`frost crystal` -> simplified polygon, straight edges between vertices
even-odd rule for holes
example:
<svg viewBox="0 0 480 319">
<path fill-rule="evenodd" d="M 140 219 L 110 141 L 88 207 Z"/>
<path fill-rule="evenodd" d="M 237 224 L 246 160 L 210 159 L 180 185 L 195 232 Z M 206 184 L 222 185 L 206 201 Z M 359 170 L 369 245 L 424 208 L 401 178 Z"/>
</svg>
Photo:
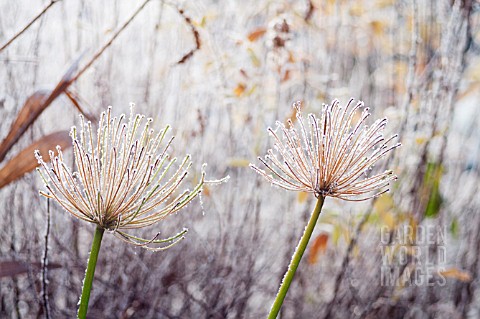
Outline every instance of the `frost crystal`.
<svg viewBox="0 0 480 319">
<path fill-rule="evenodd" d="M 170 238 L 163 240 L 157 240 L 158 234 L 151 241 L 126 234 L 124 230 L 140 228 L 152 225 L 183 208 L 201 192 L 205 175 L 203 171 L 199 183 L 191 190 L 177 192 L 192 165 L 189 154 L 177 165 L 177 158 L 170 158 L 167 152 L 174 138 L 165 139 L 169 126 L 157 133 L 150 128 L 152 120 L 133 113 L 134 107 L 132 103 L 130 116 L 127 122 L 124 115 L 118 118 L 111 115 L 111 107 L 101 114 L 96 137 L 90 122 L 85 123 L 82 115 L 79 133 L 74 126 L 71 132 L 75 161 L 78 171 L 72 173 L 64 161 L 61 149 L 57 147 L 58 156 L 50 151 L 50 165 L 44 162 L 38 151 L 34 152 L 42 167 L 39 171 L 49 193 L 41 192 L 42 195 L 55 200 L 66 210 L 79 219 L 96 224 L 103 228 L 114 232 L 116 236 L 132 244 L 155 250 L 165 249 L 183 238 L 185 230 Z M 151 248 L 150 244 L 166 244 L 167 246 Z"/>
<path fill-rule="evenodd" d="M 360 109 L 364 106 L 362 101 L 354 104 L 352 98 L 344 108 L 340 106 L 338 101 L 334 100 L 331 105 L 324 105 L 319 118 L 312 114 L 308 114 L 308 126 L 304 121 L 300 110 L 301 102 L 296 102 L 293 106 L 296 110 L 297 128 L 289 118 L 287 128 L 283 123 L 277 122 L 277 130 L 268 129 L 275 141 L 274 146 L 275 152 L 271 149 L 267 151 L 265 158 L 258 158 L 269 170 L 265 171 L 250 163 L 250 166 L 274 185 L 289 190 L 301 191 L 314 193 L 316 197 L 327 196 L 353 201 L 365 200 L 387 192 L 389 183 L 397 178 L 390 170 L 368 177 L 369 172 L 376 162 L 382 158 L 389 152 L 401 145 L 400 143 L 389 145 L 397 135 L 384 139 L 383 132 L 388 119 L 381 119 L 368 126 L 364 123 L 370 115 L 368 107 L 363 110 L 356 125 L 352 127 L 352 122 Z"/>
</svg>

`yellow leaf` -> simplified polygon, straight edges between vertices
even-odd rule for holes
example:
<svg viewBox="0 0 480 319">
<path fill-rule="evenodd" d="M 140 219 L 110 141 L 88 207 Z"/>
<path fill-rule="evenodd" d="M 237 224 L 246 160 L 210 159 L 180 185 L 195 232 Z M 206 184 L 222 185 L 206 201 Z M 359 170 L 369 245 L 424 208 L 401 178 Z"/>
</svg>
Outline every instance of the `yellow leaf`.
<svg viewBox="0 0 480 319">
<path fill-rule="evenodd" d="M 255 92 L 257 88 L 257 85 L 255 84 L 251 86 L 250 91 L 249 89 L 246 93 L 247 96 L 249 96 Z"/>
<path fill-rule="evenodd" d="M 421 145 L 425 143 L 427 139 L 428 138 L 422 137 L 419 137 L 415 138 L 415 140 L 416 144 Z"/>
<path fill-rule="evenodd" d="M 252 64 L 256 67 L 260 67 L 261 63 L 260 60 L 255 53 L 253 49 L 249 48 L 248 51 Z"/>
<path fill-rule="evenodd" d="M 387 193 L 382 196 L 381 196 L 375 201 L 374 208 L 377 212 L 381 213 L 382 212 L 387 211 L 394 207 L 394 204 L 393 199 L 391 195 Z"/>
<path fill-rule="evenodd" d="M 353 4 L 349 9 L 349 13 L 351 16 L 355 16 L 357 17 L 361 16 L 365 13 L 365 9 L 363 5 L 360 3 L 355 3 L 357 4 Z"/>
<path fill-rule="evenodd" d="M 343 231 L 340 225 L 336 224 L 337 225 L 333 225 L 334 227 L 332 234 L 332 239 L 335 245 L 337 245 L 341 235 Z"/>
<path fill-rule="evenodd" d="M 200 27 L 205 27 L 207 19 L 206 20 L 206 16 L 203 16 L 199 24 Z"/>
<path fill-rule="evenodd" d="M 234 90 L 234 94 L 238 97 L 239 97 L 244 93 L 246 88 L 245 84 L 241 83 L 239 83 Z"/>
<path fill-rule="evenodd" d="M 377 0 L 376 5 L 379 8 L 383 8 L 392 6 L 394 4 L 394 0 Z"/>
<path fill-rule="evenodd" d="M 444 277 L 457 279 L 458 280 L 464 282 L 469 282 L 473 279 L 472 278 L 471 274 L 469 272 L 462 270 L 457 269 L 459 268 L 450 268 L 448 269 L 443 271 L 439 271 L 439 274 Z"/>
<path fill-rule="evenodd" d="M 394 216 L 391 212 L 387 211 L 383 211 L 385 212 L 380 212 L 380 215 L 383 222 L 389 229 L 394 229 L 396 225 L 396 220 Z"/>
<path fill-rule="evenodd" d="M 233 167 L 248 167 L 250 163 L 251 162 L 247 159 L 243 158 L 233 158 L 229 160 L 228 165 L 228 166 Z"/>
<path fill-rule="evenodd" d="M 305 202 L 308 197 L 309 192 L 299 192 L 297 196 L 297 199 L 299 203 L 301 203 Z"/>
<path fill-rule="evenodd" d="M 248 34 L 247 37 L 250 42 L 253 42 L 257 40 L 261 37 L 266 33 L 266 28 L 262 27 L 259 27 Z"/>
<path fill-rule="evenodd" d="M 378 36 L 384 34 L 384 30 L 386 29 L 386 23 L 382 21 L 378 20 L 374 20 L 370 22 L 370 24 L 371 28 L 374 34 L 374 35 Z"/>
<path fill-rule="evenodd" d="M 294 54 L 290 51 L 289 50 L 288 55 L 289 55 L 288 60 L 289 63 L 295 63 L 296 61 Z"/>
</svg>

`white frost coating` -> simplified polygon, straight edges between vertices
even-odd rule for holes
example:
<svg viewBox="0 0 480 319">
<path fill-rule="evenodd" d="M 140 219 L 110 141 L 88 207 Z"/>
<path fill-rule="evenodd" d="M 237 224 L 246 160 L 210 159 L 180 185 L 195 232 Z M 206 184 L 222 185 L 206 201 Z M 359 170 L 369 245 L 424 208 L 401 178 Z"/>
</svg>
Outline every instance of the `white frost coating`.
<svg viewBox="0 0 480 319">
<path fill-rule="evenodd" d="M 179 191 L 192 165 L 191 156 L 187 154 L 181 161 L 170 157 L 168 153 L 174 137 L 166 138 L 169 126 L 156 133 L 151 129 L 152 119 L 139 114 L 134 114 L 134 105 L 132 104 L 129 118 L 122 114 L 119 118 L 112 116 L 111 107 L 101 114 L 98 129 L 94 132 L 91 124 L 80 115 L 80 131 L 73 127 L 71 133 L 75 162 L 78 172 L 72 172 L 64 161 L 61 149 L 57 148 L 58 156 L 49 151 L 50 163 L 46 163 L 37 150 L 36 157 L 41 166 L 40 173 L 49 193 L 43 192 L 42 195 L 54 199 L 66 210 L 79 219 L 96 224 L 104 229 L 112 231 L 114 235 L 132 244 L 151 249 L 146 244 L 161 244 L 169 241 L 143 239 L 125 233 L 125 231 L 150 226 L 179 211 L 200 194 L 205 180 L 205 174 L 202 170 L 201 179 L 192 190 Z M 173 240 L 180 240 L 181 236 L 173 236 Z"/>
<path fill-rule="evenodd" d="M 287 120 L 287 126 L 277 121 L 277 129 L 268 128 L 269 133 L 274 139 L 274 150 L 269 149 L 264 158 L 258 158 L 267 169 L 267 172 L 250 163 L 250 167 L 265 178 L 271 183 L 284 189 L 313 193 L 317 196 L 329 196 L 351 201 L 357 201 L 369 199 L 385 193 L 390 182 L 397 179 L 390 170 L 372 176 L 368 176 L 374 164 L 388 153 L 401 145 L 400 143 L 390 145 L 397 135 L 387 138 L 382 135 L 387 123 L 387 119 L 379 119 L 369 126 L 364 123 L 370 115 L 368 108 L 364 108 L 357 123 L 352 125 L 353 120 L 363 106 L 363 102 L 354 103 L 352 98 L 345 107 L 341 107 L 338 101 L 334 100 L 331 105 L 324 105 L 319 118 L 312 114 L 308 114 L 308 121 L 304 121 L 300 108 L 301 102 L 294 103 L 297 121 Z"/>
</svg>

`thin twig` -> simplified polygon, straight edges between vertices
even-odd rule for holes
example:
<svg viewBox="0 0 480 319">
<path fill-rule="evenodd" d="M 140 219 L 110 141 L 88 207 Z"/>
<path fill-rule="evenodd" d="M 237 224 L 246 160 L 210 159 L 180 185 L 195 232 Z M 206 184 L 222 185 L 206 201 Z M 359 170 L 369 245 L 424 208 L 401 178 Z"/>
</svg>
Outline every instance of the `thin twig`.
<svg viewBox="0 0 480 319">
<path fill-rule="evenodd" d="M 1 47 L 0 48 L 0 52 L 4 50 L 6 48 L 21 35 L 29 28 L 40 18 L 57 2 L 59 2 L 59 0 L 51 0 L 49 4 L 36 16 L 22 29 L 17 33 Z"/>
<path fill-rule="evenodd" d="M 304 21 L 308 23 L 312 17 L 315 10 L 315 6 L 313 4 L 311 0 L 308 0 L 307 3 L 307 7 L 308 7 L 305 14 L 304 15 Z"/>
<path fill-rule="evenodd" d="M 104 44 L 90 60 L 87 64 L 80 69 L 76 75 L 69 80 L 69 84 L 73 83 L 74 82 L 93 64 L 103 53 L 113 42 L 120 34 L 134 19 L 144 8 L 149 1 L 151 0 L 147 0 L 142 3 L 142 4 L 133 14 L 113 35 L 108 42 Z"/>
<path fill-rule="evenodd" d="M 184 63 L 193 56 L 193 54 L 201 48 L 201 42 L 199 33 L 195 26 L 193 24 L 190 17 L 186 16 L 183 9 L 179 9 L 178 7 L 175 7 L 178 13 L 182 16 L 184 20 L 189 26 L 191 30 L 195 40 L 195 48 L 192 49 L 181 58 L 177 63 L 178 64 L 182 64 Z"/>
<path fill-rule="evenodd" d="M 50 319 L 50 310 L 48 298 L 48 280 L 47 276 L 48 266 L 48 241 L 50 230 L 50 203 L 48 198 L 47 200 L 47 221 L 46 230 L 44 238 L 45 238 L 44 252 L 42 262 L 42 290 L 43 306 L 45 313 L 45 318 Z"/>
</svg>

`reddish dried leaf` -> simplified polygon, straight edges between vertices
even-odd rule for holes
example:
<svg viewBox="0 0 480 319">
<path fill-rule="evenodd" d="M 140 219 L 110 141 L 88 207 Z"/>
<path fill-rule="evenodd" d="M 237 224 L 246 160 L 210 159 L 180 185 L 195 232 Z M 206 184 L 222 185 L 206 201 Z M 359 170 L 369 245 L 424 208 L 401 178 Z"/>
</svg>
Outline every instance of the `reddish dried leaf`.
<svg viewBox="0 0 480 319">
<path fill-rule="evenodd" d="M 68 131 L 60 131 L 46 136 L 36 141 L 22 151 L 3 166 L 0 170 L 0 188 L 18 179 L 38 166 L 37 160 L 34 156 L 34 151 L 38 150 L 45 156 L 49 150 L 54 150 L 58 144 L 63 149 L 67 148 L 71 146 L 71 140 Z"/>
<path fill-rule="evenodd" d="M 203 188 L 202 192 L 204 196 L 209 197 L 211 196 L 211 194 L 210 190 L 207 185 L 204 185 Z"/>
<path fill-rule="evenodd" d="M 327 247 L 328 239 L 329 238 L 328 234 L 323 233 L 316 237 L 313 243 L 309 253 L 308 262 L 309 264 L 313 264 L 317 263 L 319 256 L 325 252 Z"/>
<path fill-rule="evenodd" d="M 308 7 L 307 11 L 304 16 L 304 19 L 307 23 L 310 20 L 315 10 L 315 6 L 313 4 L 311 0 L 308 0 Z"/>
<path fill-rule="evenodd" d="M 27 99 L 23 107 L 19 113 L 14 123 L 13 123 L 7 136 L 0 145 L 0 162 L 4 159 L 7 153 L 13 145 L 17 142 L 20 137 L 26 130 L 34 121 L 43 110 L 46 106 L 45 103 L 50 93 L 49 91 L 37 91 Z"/>
<path fill-rule="evenodd" d="M 291 70 L 286 70 L 283 75 L 282 79 L 281 80 L 282 83 L 287 81 L 291 78 L 290 71 Z"/>
<path fill-rule="evenodd" d="M 37 271 L 41 269 L 41 263 L 29 263 L 21 261 L 0 261 L 0 278 L 5 277 L 12 277 L 20 274 L 27 273 L 30 269 L 33 271 Z M 60 268 L 61 264 L 51 263 L 46 267 L 49 269 L 53 269 Z"/>
<path fill-rule="evenodd" d="M 253 42 L 257 40 L 261 37 L 266 33 L 266 28 L 262 27 L 260 27 L 249 33 L 247 37 L 250 42 Z"/>
<path fill-rule="evenodd" d="M 67 71 L 52 92 L 43 90 L 36 92 L 28 98 L 10 128 L 10 130 L 7 136 L 0 145 L 0 163 L 4 159 L 6 155 L 11 148 L 25 132 L 28 128 L 49 105 L 61 94 L 66 90 L 71 83 L 72 78 L 78 67 L 78 59 Z"/>
<path fill-rule="evenodd" d="M 89 120 L 92 122 L 98 122 L 98 120 L 97 116 L 86 111 L 84 107 L 81 106 L 81 102 L 80 101 L 81 99 L 78 93 L 71 91 L 73 90 L 68 89 L 64 91 L 67 97 L 78 110 L 81 113 Z"/>
<path fill-rule="evenodd" d="M 238 97 L 239 97 L 245 92 L 246 88 L 245 84 L 241 83 L 240 82 L 234 90 L 234 94 Z"/>
</svg>

